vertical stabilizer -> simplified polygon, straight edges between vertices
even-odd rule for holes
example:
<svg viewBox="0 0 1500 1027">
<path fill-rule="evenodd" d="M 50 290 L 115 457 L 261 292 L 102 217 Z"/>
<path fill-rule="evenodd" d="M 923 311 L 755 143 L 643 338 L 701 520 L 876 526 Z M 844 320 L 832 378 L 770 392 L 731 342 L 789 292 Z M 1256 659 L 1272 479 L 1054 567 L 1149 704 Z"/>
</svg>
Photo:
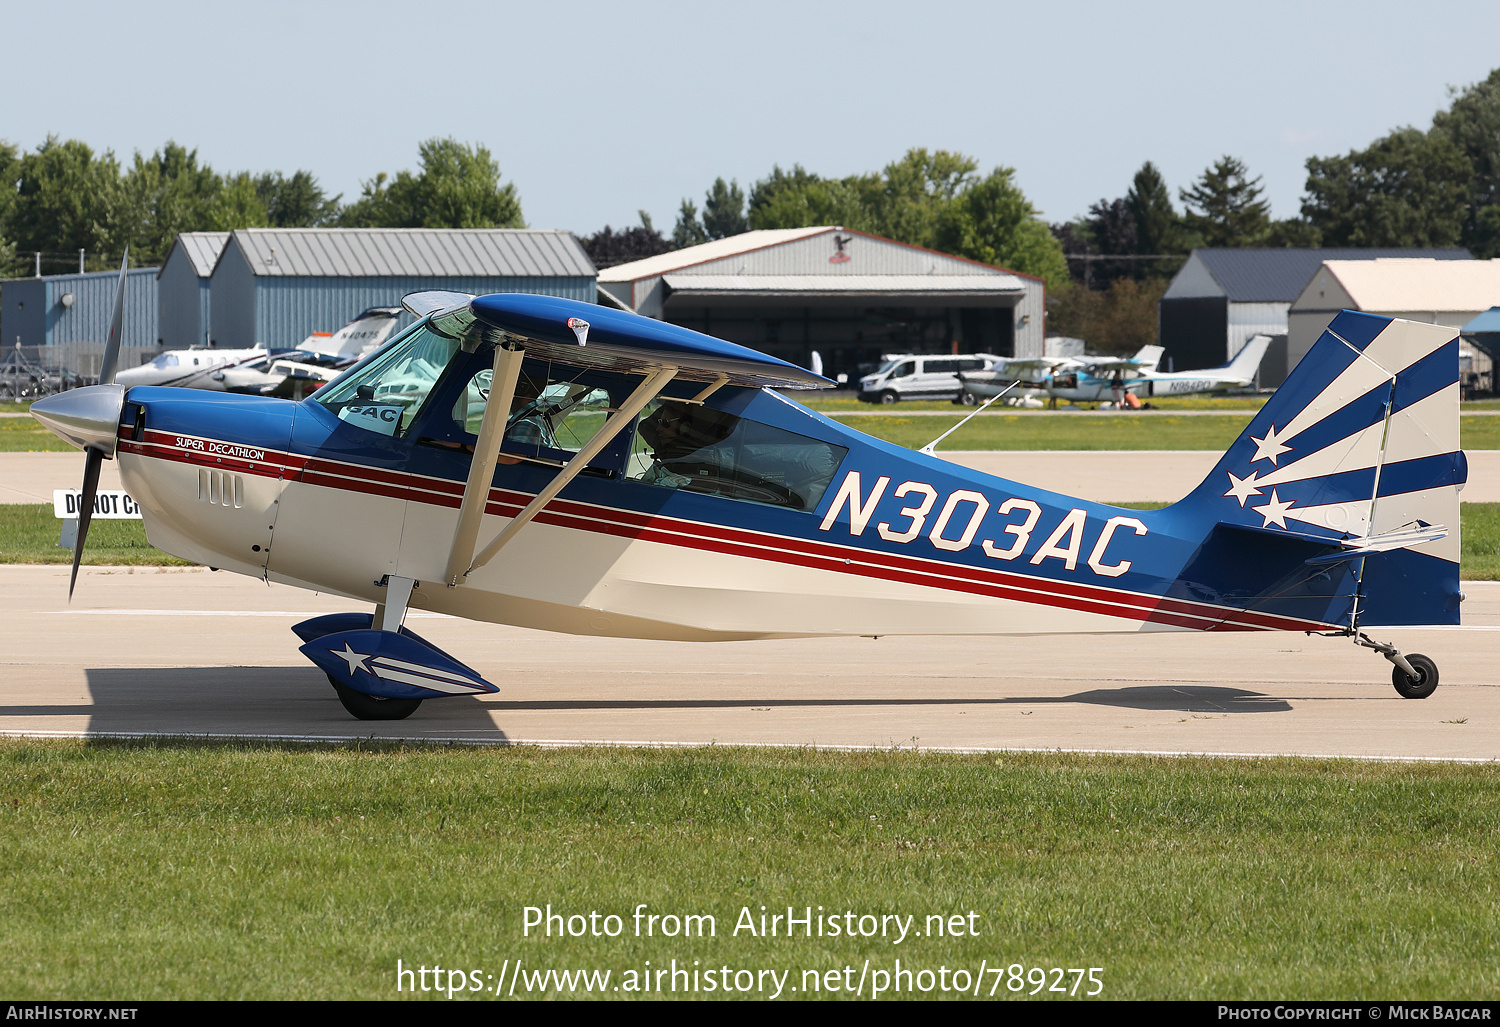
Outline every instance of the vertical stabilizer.
<svg viewBox="0 0 1500 1027">
<path fill-rule="evenodd" d="M 1344 615 L 1365 625 L 1458 623 L 1459 492 L 1467 478 L 1466 462 L 1458 444 L 1458 331 L 1452 328 L 1345 311 L 1340 313 L 1183 507 L 1224 527 L 1321 540 L 1355 554 L 1341 565 L 1349 606 Z M 1424 540 L 1389 549 L 1394 532 L 1405 527 Z M 1431 538 L 1435 526 L 1447 529 L 1441 538 Z"/>
<path fill-rule="evenodd" d="M 1253 380 L 1258 371 L 1271 342 L 1271 336 L 1259 334 L 1250 338 L 1230 362 L 1226 366 L 1226 377 L 1242 379 L 1248 383 Z"/>
</svg>

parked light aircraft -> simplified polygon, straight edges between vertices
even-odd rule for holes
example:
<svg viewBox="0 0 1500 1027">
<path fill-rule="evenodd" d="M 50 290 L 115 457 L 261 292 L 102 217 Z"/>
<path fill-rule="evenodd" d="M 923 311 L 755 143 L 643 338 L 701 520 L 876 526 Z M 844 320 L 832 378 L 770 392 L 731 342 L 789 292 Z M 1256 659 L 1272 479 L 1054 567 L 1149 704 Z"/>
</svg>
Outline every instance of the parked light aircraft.
<svg viewBox="0 0 1500 1027">
<path fill-rule="evenodd" d="M 115 376 L 115 383 L 129 387 L 140 385 L 181 385 L 193 378 L 206 375 L 209 371 L 245 361 L 265 358 L 268 354 L 264 345 L 248 349 L 225 349 L 193 347 L 189 349 L 164 351 L 151 360 L 136 367 L 120 370 Z"/>
<path fill-rule="evenodd" d="M 1075 402 L 1119 402 L 1126 393 L 1142 398 L 1224 391 L 1251 386 L 1271 340 L 1269 336 L 1259 335 L 1252 337 L 1231 361 L 1217 368 L 1178 372 L 1163 372 L 1156 369 L 1164 349 L 1159 346 L 1145 346 L 1132 358 L 1047 358 L 1013 359 L 988 371 L 960 372 L 959 377 L 966 391 L 981 397 L 991 397 L 1018 381 L 1023 395 L 1039 395 Z"/>
<path fill-rule="evenodd" d="M 326 673 L 343 705 L 359 719 L 405 718 L 427 698 L 497 692 L 496 684 L 402 626 L 409 609 L 579 634 L 702 641 L 827 635 L 1076 633 L 1288 630 L 1346 637 L 1387 657 L 1398 693 L 1421 699 L 1438 685 L 1436 663 L 1367 636 L 1373 626 L 1458 623 L 1458 492 L 1468 473 L 1458 442 L 1457 336 L 1453 329 L 1343 311 L 1198 488 L 1160 511 L 1124 510 L 997 478 L 872 438 L 773 392 L 832 385 L 807 371 L 750 349 L 623 311 L 545 296 L 425 294 L 404 301 L 418 321 L 306 401 L 112 384 L 120 318 L 117 308 L 101 382 L 34 403 L 33 416 L 86 453 L 82 509 L 89 512 L 102 460 L 115 457 L 153 545 L 191 561 L 375 604 L 373 610 L 323 616 L 295 625 L 303 653 Z M 70 593 L 88 530 L 87 512 L 80 522 Z"/>
<path fill-rule="evenodd" d="M 263 351 L 237 363 L 218 366 L 175 383 L 185 387 L 299 399 L 332 379 L 360 357 L 378 347 L 391 333 L 401 312 L 400 308 L 379 307 L 367 309 L 336 333 L 314 332 L 294 350 L 269 354 Z"/>
</svg>

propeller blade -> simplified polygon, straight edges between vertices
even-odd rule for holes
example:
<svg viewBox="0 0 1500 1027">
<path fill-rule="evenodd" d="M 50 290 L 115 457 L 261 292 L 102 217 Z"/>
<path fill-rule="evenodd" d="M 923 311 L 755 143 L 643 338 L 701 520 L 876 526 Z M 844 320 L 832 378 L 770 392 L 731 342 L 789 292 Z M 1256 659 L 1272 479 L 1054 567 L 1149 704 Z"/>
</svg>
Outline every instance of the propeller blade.
<svg viewBox="0 0 1500 1027">
<path fill-rule="evenodd" d="M 93 511 L 101 468 L 104 456 L 93 448 L 86 451 L 85 473 L 79 502 L 77 535 L 74 549 L 68 596 L 70 601 L 73 593 L 81 558 Z"/>
<path fill-rule="evenodd" d="M 128 265 L 128 245 L 124 254 L 118 280 L 117 291 L 111 317 L 109 332 L 100 367 L 99 384 L 109 384 L 113 382 L 116 373 L 123 328 L 123 311 L 126 283 L 126 272 Z"/>
</svg>

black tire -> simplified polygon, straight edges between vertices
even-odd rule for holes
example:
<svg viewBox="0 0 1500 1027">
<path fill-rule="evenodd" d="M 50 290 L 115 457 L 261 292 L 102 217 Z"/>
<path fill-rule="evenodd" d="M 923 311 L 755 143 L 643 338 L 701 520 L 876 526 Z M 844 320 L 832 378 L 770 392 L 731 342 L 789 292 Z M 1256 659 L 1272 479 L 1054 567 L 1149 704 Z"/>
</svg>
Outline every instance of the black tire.
<svg viewBox="0 0 1500 1027">
<path fill-rule="evenodd" d="M 329 675 L 329 679 L 345 709 L 357 719 L 370 721 L 385 720 L 400 720 L 409 717 L 422 703 L 422 699 L 385 698 L 368 695 L 347 687 Z"/>
<path fill-rule="evenodd" d="M 961 405 L 966 406 L 975 406 L 979 402 L 977 395 L 964 389 L 954 401 Z"/>
<path fill-rule="evenodd" d="M 900 395 L 893 390 L 887 389 L 881 392 L 879 396 L 879 403 L 882 405 L 894 405 L 900 401 Z"/>
<path fill-rule="evenodd" d="M 1392 681 L 1395 689 L 1405 699 L 1423 699 L 1432 695 L 1439 683 L 1439 674 L 1435 662 L 1423 654 L 1406 654 L 1407 661 L 1420 676 L 1416 679 L 1412 679 L 1398 666 L 1393 667 Z"/>
</svg>

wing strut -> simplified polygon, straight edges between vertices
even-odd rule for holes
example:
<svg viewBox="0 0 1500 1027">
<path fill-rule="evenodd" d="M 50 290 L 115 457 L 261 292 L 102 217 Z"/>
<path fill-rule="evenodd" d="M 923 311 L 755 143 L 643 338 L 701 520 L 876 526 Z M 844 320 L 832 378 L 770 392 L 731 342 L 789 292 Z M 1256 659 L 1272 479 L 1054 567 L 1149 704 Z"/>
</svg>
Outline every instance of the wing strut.
<svg viewBox="0 0 1500 1027">
<path fill-rule="evenodd" d="M 673 378 L 679 369 L 671 365 L 653 370 L 602 427 L 559 472 L 554 478 L 474 559 L 460 579 L 485 565 L 570 482 L 588 465 L 589 461 L 608 445 Z M 478 466 L 479 454 L 476 445 L 475 461 Z M 494 466 L 492 456 L 488 466 Z"/>
<path fill-rule="evenodd" d="M 521 349 L 508 349 L 498 344 L 495 354 L 490 393 L 487 400 L 443 579 L 452 588 L 464 577 L 474 554 L 478 533 L 492 483 L 495 469 L 525 352 Z"/>
</svg>

